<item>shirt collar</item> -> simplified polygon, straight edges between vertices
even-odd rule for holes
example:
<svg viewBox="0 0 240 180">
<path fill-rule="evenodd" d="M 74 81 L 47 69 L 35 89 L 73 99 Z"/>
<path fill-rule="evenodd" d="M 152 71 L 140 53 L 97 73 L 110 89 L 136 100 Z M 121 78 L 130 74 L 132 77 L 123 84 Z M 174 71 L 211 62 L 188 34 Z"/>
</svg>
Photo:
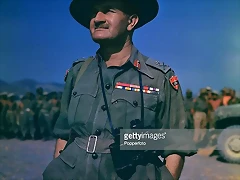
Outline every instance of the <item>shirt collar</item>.
<svg viewBox="0 0 240 180">
<path fill-rule="evenodd" d="M 132 47 L 131 54 L 127 62 L 126 63 L 130 62 L 136 70 L 148 76 L 149 78 L 154 79 L 154 78 L 148 67 L 145 62 L 146 62 L 147 58 L 148 57 L 144 57 L 134 45 Z M 102 58 L 99 52 L 99 48 L 96 53 L 96 59 L 97 59 L 99 63 L 103 63 Z"/>
<path fill-rule="evenodd" d="M 134 45 L 133 44 L 132 51 L 131 55 L 129 59 L 129 60 L 135 68 L 138 71 L 148 76 L 149 78 L 154 79 L 154 78 L 152 74 L 146 64 L 147 57 L 144 57 Z"/>
<path fill-rule="evenodd" d="M 143 73 L 144 74 L 149 77 L 149 78 L 154 79 L 153 75 L 149 69 L 150 68 L 146 65 L 145 61 L 146 62 L 148 58 L 144 56 L 138 51 L 137 54 L 136 59 L 134 60 L 135 62 L 133 64 L 139 72 Z M 140 67 L 137 68 L 136 65 L 136 63 L 137 65 L 139 61 Z"/>
</svg>

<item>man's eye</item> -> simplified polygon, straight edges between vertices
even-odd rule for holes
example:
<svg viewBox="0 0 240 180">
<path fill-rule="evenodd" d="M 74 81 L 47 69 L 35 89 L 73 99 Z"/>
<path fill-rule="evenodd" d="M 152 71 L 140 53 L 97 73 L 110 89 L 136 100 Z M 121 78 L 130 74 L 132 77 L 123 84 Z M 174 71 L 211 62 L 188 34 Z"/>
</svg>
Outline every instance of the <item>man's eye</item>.
<svg viewBox="0 0 240 180">
<path fill-rule="evenodd" d="M 109 13 L 113 13 L 117 12 L 113 9 L 107 8 L 101 11 L 105 14 Z"/>
<path fill-rule="evenodd" d="M 110 13 L 116 13 L 116 10 L 107 8 L 106 9 L 96 10 L 91 13 L 91 17 L 93 18 L 98 14 L 96 13 L 101 12 L 105 14 Z"/>
</svg>

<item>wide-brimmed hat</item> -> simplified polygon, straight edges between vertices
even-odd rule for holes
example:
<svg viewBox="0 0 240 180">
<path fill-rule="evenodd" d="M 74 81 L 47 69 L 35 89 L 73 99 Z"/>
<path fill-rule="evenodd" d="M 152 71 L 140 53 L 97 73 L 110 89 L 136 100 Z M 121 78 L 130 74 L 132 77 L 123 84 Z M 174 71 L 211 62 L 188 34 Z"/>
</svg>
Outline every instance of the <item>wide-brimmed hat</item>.
<svg viewBox="0 0 240 180">
<path fill-rule="evenodd" d="M 214 89 L 211 93 L 214 95 L 219 95 L 219 92 L 215 90 Z"/>
<path fill-rule="evenodd" d="M 206 95 L 208 92 L 209 91 L 205 88 L 201 88 L 200 91 L 200 95 Z"/>
<path fill-rule="evenodd" d="M 231 90 L 230 88 L 224 87 L 221 91 L 221 92 L 226 94 L 230 94 Z"/>
<path fill-rule="evenodd" d="M 159 4 L 158 4 L 157 0 L 120 0 L 118 1 L 123 1 L 129 3 L 134 4 L 134 7 L 136 7 L 137 13 L 136 13 L 139 17 L 139 21 L 135 27 L 135 29 L 139 28 L 151 21 L 157 16 L 159 8 Z M 70 5 L 70 12 L 73 18 L 79 23 L 83 26 L 89 29 L 89 26 L 91 18 L 92 8 L 93 8 L 95 3 L 103 2 L 107 0 L 73 0 Z"/>
<path fill-rule="evenodd" d="M 187 93 L 192 93 L 192 90 L 191 89 L 187 89 L 186 92 Z"/>
<path fill-rule="evenodd" d="M 208 85 L 205 89 L 208 91 L 212 91 L 212 88 L 209 86 Z"/>
</svg>

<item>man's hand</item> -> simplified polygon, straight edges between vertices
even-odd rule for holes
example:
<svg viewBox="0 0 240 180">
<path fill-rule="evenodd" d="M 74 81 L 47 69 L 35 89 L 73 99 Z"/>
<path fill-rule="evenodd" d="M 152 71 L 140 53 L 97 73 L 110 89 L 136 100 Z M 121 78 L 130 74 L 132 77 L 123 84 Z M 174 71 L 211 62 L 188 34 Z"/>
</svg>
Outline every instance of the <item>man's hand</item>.
<svg viewBox="0 0 240 180">
<path fill-rule="evenodd" d="M 66 145 L 67 141 L 61 139 L 57 139 L 55 147 L 54 158 L 56 158 L 60 155 L 59 151 L 64 149 L 65 145 Z"/>
<path fill-rule="evenodd" d="M 166 166 L 172 175 L 174 179 L 174 180 L 178 180 L 179 179 L 184 165 L 185 160 L 186 159 L 176 154 L 173 154 L 166 157 Z"/>
</svg>

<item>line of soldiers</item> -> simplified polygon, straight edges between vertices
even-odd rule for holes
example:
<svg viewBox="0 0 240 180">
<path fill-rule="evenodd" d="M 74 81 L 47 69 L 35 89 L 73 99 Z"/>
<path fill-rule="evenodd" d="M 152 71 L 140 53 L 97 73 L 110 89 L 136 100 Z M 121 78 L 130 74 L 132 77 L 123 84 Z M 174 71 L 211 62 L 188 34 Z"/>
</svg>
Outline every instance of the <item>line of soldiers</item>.
<svg viewBox="0 0 240 180">
<path fill-rule="evenodd" d="M 19 138 L 23 140 L 28 139 L 41 139 L 48 140 L 53 138 L 52 131 L 54 125 L 60 112 L 60 101 L 62 93 L 60 92 L 54 92 L 48 93 L 43 91 L 42 87 L 36 89 L 36 95 L 30 92 L 27 93 L 23 96 L 19 96 L 12 93 L 0 93 L 0 138 Z"/>
<path fill-rule="evenodd" d="M 47 140 L 53 138 L 52 131 L 60 112 L 60 101 L 62 93 L 58 92 L 45 93 L 41 87 L 36 89 L 36 95 L 29 92 L 22 96 L 18 96 L 11 93 L 0 93 L 0 137 L 13 138 L 18 137 L 22 139 L 43 139 Z M 237 98 L 235 94 L 235 90 L 228 88 L 223 88 L 220 93 L 214 91 L 209 87 L 201 89 L 198 97 L 194 98 L 192 91 L 188 89 L 186 92 L 185 102 L 185 106 L 188 119 L 188 129 L 201 129 L 214 128 L 214 111 L 220 106 L 225 106 L 240 103 L 240 99 Z M 204 137 L 204 131 L 197 131 L 194 135 L 194 142 L 200 142 Z"/>
<path fill-rule="evenodd" d="M 236 97 L 236 91 L 230 88 L 223 88 L 220 93 L 211 89 L 210 87 L 206 87 L 201 89 L 199 94 L 197 98 L 193 98 L 193 95 L 191 90 L 189 89 L 186 91 L 185 106 L 188 119 L 188 128 L 190 129 L 194 129 L 194 135 L 193 139 L 196 143 L 200 143 L 204 138 L 206 133 L 206 129 L 210 129 L 214 128 L 214 111 L 220 106 L 226 106 L 240 103 L 240 99 Z"/>
</svg>

